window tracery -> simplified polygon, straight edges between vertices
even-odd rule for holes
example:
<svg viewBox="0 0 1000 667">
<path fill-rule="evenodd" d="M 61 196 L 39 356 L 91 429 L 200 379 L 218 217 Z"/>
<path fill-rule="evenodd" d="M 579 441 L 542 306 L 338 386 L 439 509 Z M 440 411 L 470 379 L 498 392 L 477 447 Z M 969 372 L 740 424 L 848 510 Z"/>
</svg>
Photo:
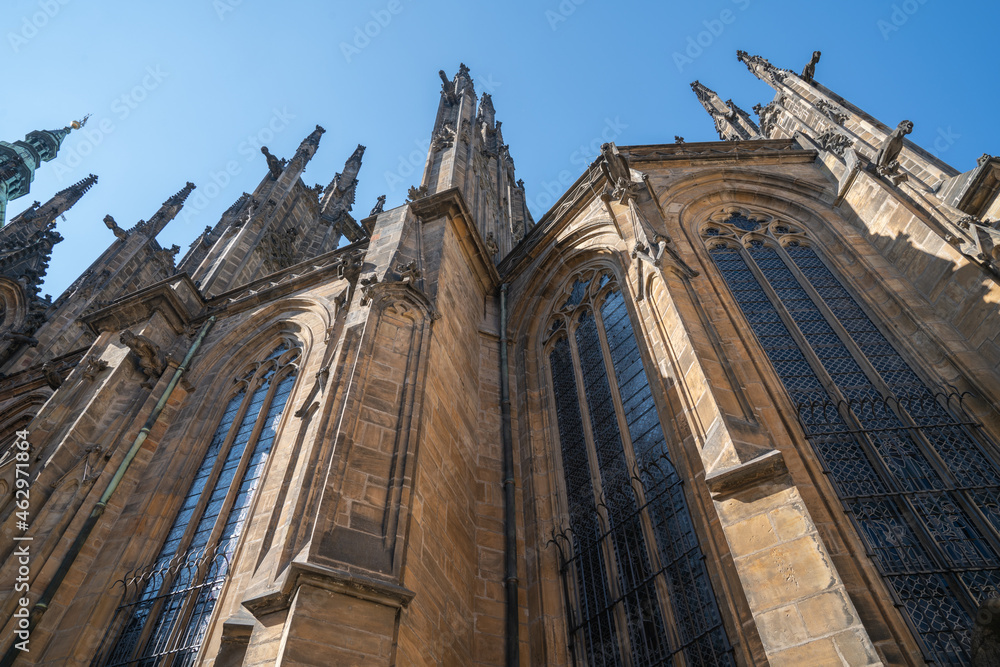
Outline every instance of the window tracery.
<svg viewBox="0 0 1000 667">
<path fill-rule="evenodd" d="M 299 350 L 285 339 L 265 359 L 252 365 L 238 380 L 199 467 L 153 565 L 120 581 L 126 590 L 111 630 L 118 627 L 116 640 L 102 664 L 107 666 L 150 665 L 169 659 L 174 666 L 193 664 L 207 631 L 208 625 L 229 571 L 283 413 L 296 378 Z"/>
<path fill-rule="evenodd" d="M 969 661 L 971 623 L 981 603 L 1000 594 L 1000 467 L 994 455 L 996 447 L 961 407 L 960 397 L 934 393 L 814 249 L 807 235 L 796 224 L 732 210 L 703 224 L 701 234 L 711 256 L 793 402 L 806 435 L 875 564 L 930 661 L 949 663 Z"/>
<path fill-rule="evenodd" d="M 687 664 L 732 665 L 733 656 L 683 491 L 683 481 L 671 459 L 622 290 L 609 272 L 591 271 L 581 275 L 570 285 L 550 327 L 546 344 L 558 429 L 569 526 L 554 539 L 559 549 L 564 589 L 570 612 L 571 645 L 577 665 L 668 665 L 681 653 Z"/>
</svg>

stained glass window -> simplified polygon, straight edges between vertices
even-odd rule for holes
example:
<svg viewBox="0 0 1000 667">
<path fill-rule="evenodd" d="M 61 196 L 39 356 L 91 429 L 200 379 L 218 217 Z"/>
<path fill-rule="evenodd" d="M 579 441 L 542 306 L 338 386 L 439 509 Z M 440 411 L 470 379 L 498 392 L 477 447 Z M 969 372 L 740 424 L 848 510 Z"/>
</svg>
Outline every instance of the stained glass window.
<svg viewBox="0 0 1000 667">
<path fill-rule="evenodd" d="M 115 620 L 123 619 L 123 627 L 103 664 L 108 666 L 153 665 L 170 658 L 172 665 L 193 665 L 226 577 L 275 436 L 275 429 L 283 412 L 296 377 L 293 363 L 296 354 L 283 342 L 259 366 L 249 371 L 242 386 L 230 399 L 153 566 L 125 579 L 125 597 Z"/>
<path fill-rule="evenodd" d="M 799 421 L 874 562 L 919 642 L 928 661 L 946 664 L 969 662 L 971 622 L 981 602 L 1000 593 L 1000 517 L 996 499 L 1000 493 L 1000 468 L 989 452 L 995 449 L 978 426 L 946 396 L 934 394 L 809 244 L 808 238 L 789 224 L 774 222 L 751 229 L 744 216 L 737 215 L 714 227 L 723 231 L 704 235 L 713 259 L 798 410 Z"/>
<path fill-rule="evenodd" d="M 608 274 L 591 273 L 574 282 L 558 316 L 569 324 L 568 328 L 555 327 L 549 357 L 568 511 L 568 528 L 558 539 L 564 583 L 571 612 L 569 627 L 574 660 L 587 665 L 671 665 L 680 654 L 688 665 L 732 665 L 733 657 L 678 474 L 671 460 L 622 292 Z"/>
</svg>

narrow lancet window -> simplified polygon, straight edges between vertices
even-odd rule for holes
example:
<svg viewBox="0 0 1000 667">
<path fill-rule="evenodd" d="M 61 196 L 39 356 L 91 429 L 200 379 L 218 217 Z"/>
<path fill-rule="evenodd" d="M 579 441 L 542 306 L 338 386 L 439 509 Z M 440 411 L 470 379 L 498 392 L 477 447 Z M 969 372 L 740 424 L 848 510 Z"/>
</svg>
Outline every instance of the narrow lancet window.
<svg viewBox="0 0 1000 667">
<path fill-rule="evenodd" d="M 739 214 L 707 225 L 701 232 L 712 258 L 798 410 L 799 421 L 881 575 L 922 646 L 927 661 L 937 664 L 967 663 L 970 658 L 970 629 L 981 602 L 1000 593 L 1000 514 L 996 500 L 1000 492 L 1000 467 L 992 453 L 998 450 L 952 395 L 930 389 L 810 245 L 808 236 L 792 224 L 769 220 L 755 220 Z"/>
<path fill-rule="evenodd" d="M 672 463 L 623 294 L 610 275 L 591 272 L 574 282 L 550 332 L 549 359 L 568 513 L 568 528 L 557 538 L 567 602 L 571 610 L 569 628 L 575 660 L 587 665 L 670 665 L 682 654 L 684 664 L 733 665 L 732 653 L 677 470 Z"/>
<path fill-rule="evenodd" d="M 117 639 L 102 663 L 107 666 L 151 665 L 170 658 L 172 665 L 193 665 L 224 583 L 276 434 L 276 430 L 295 380 L 297 351 L 283 343 L 242 379 L 240 388 L 232 395 L 158 555 L 152 566 L 125 579 L 125 596 L 116 616 Z"/>
</svg>

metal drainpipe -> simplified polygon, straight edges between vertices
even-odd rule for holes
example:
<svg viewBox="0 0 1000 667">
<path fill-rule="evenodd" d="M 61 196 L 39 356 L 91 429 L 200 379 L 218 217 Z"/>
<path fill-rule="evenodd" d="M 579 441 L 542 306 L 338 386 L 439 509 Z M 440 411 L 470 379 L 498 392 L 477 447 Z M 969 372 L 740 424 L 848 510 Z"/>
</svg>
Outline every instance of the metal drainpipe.
<svg viewBox="0 0 1000 667">
<path fill-rule="evenodd" d="M 216 321 L 215 315 L 205 322 L 180 365 L 176 369 L 164 392 L 146 421 L 112 479 L 61 562 L 57 571 L 32 609 L 29 621 L 28 633 L 35 628 L 76 559 L 93 529 L 104 512 L 110 499 L 115 492 L 133 460 L 157 421 L 172 393 L 207 334 Z M 17 637 L 0 661 L 0 667 L 10 667 L 20 652 L 16 647 Z"/>
<path fill-rule="evenodd" d="M 501 285 L 500 298 L 500 358 L 502 439 L 503 457 L 505 568 L 506 607 L 505 611 L 506 633 L 506 667 L 515 667 L 519 666 L 518 615 L 518 588 L 517 567 L 514 462 L 511 427 L 508 364 L 507 312 L 506 307 L 507 283 Z"/>
</svg>

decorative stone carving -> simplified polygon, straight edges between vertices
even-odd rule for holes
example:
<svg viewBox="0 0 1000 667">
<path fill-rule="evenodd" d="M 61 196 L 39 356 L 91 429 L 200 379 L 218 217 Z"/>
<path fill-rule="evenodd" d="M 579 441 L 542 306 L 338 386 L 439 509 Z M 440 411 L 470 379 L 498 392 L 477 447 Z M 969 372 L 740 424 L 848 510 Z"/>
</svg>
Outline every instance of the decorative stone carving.
<svg viewBox="0 0 1000 667">
<path fill-rule="evenodd" d="M 368 305 L 371 301 L 373 291 L 378 282 L 378 276 L 374 274 L 370 276 L 359 280 L 359 284 L 362 290 L 362 296 L 360 302 L 362 306 Z"/>
<path fill-rule="evenodd" d="M 51 361 L 47 361 L 42 364 L 41 370 L 48 386 L 54 390 L 58 389 L 62 385 L 63 380 L 57 368 L 56 364 Z"/>
<path fill-rule="evenodd" d="M 88 355 L 82 362 L 82 370 L 81 370 L 83 377 L 89 381 L 95 380 L 98 374 L 107 369 L 109 365 L 108 362 L 93 355 Z"/>
<path fill-rule="evenodd" d="M 415 201 L 426 196 L 428 190 L 426 186 L 414 187 L 416 186 L 411 186 L 408 191 L 407 198 L 408 201 Z"/>
<path fill-rule="evenodd" d="M 777 123 L 777 119 L 784 101 L 784 95 L 779 95 L 776 99 L 764 106 L 759 104 L 754 106 L 753 109 L 760 119 L 759 127 L 761 132 L 764 137 L 770 138 Z"/>
<path fill-rule="evenodd" d="M 119 338 L 121 343 L 127 346 L 136 357 L 141 372 L 148 378 L 141 386 L 151 388 L 166 369 L 166 360 L 159 347 L 145 336 L 135 334 L 127 329 L 122 331 Z"/>
<path fill-rule="evenodd" d="M 280 175 L 282 171 L 282 165 L 280 160 L 272 154 L 270 152 L 266 146 L 261 146 L 261 153 L 265 156 L 270 175 L 271 180 L 276 180 Z"/>
<path fill-rule="evenodd" d="M 844 110 L 837 106 L 826 100 L 821 100 L 815 103 L 816 109 L 825 116 L 840 125 L 845 123 L 849 116 Z"/>
<path fill-rule="evenodd" d="M 370 211 L 369 216 L 375 216 L 383 212 L 384 206 L 386 199 L 386 194 L 378 196 L 376 204 Z"/>
<path fill-rule="evenodd" d="M 398 265 L 396 268 L 396 272 L 399 277 L 399 282 L 406 284 L 413 284 L 422 276 L 422 272 L 417 266 L 416 261 L 411 261 L 404 265 Z"/>
<path fill-rule="evenodd" d="M 113 217 L 110 214 L 105 216 L 103 220 L 105 224 L 114 234 L 118 240 L 125 241 L 127 238 L 127 232 L 118 225 Z"/>
<path fill-rule="evenodd" d="M 270 230 L 261 240 L 257 250 L 264 255 L 264 262 L 267 269 L 272 273 L 279 271 L 294 263 L 295 253 L 295 240 L 298 234 L 298 230 L 294 228 L 289 228 L 284 230 Z"/>
<path fill-rule="evenodd" d="M 912 132 L 914 124 L 908 120 L 903 120 L 898 125 L 885 139 L 881 145 L 875 157 L 875 167 L 878 174 L 888 176 L 896 174 L 899 170 L 898 157 L 903 147 L 904 141 L 904 136 Z"/>
<path fill-rule="evenodd" d="M 846 150 L 852 146 L 853 142 L 849 137 L 833 128 L 829 127 L 817 137 L 817 141 L 822 148 L 843 158 Z"/>
<path fill-rule="evenodd" d="M 437 130 L 432 139 L 431 146 L 431 150 L 436 152 L 452 146 L 456 135 L 455 131 L 450 124 L 446 123 Z"/>
<path fill-rule="evenodd" d="M 493 233 L 494 232 L 489 232 L 485 241 L 487 249 L 491 256 L 495 256 L 499 251 L 499 246 Z"/>
<path fill-rule="evenodd" d="M 737 50 L 737 58 L 747 66 L 748 70 L 758 78 L 774 85 L 781 84 L 788 74 L 788 71 L 774 67 L 767 59 L 757 55 L 750 55 L 745 51 Z"/>
<path fill-rule="evenodd" d="M 811 59 L 807 65 L 804 68 L 800 78 L 807 83 L 812 83 L 814 79 L 816 65 L 819 61 L 821 56 L 821 51 L 814 51 Z"/>
<path fill-rule="evenodd" d="M 37 347 L 39 341 L 35 338 L 19 331 L 13 331 L 9 332 L 5 332 L 0 338 L 0 339 L 14 342 L 20 344 L 26 345 L 29 347 Z"/>
<path fill-rule="evenodd" d="M 204 231 L 201 237 L 201 243 L 206 246 L 212 246 L 217 239 L 214 236 L 212 226 L 206 226 Z"/>
<path fill-rule="evenodd" d="M 983 153 L 981 157 L 977 161 L 977 166 L 981 166 L 988 161 L 994 157 L 987 153 Z"/>
</svg>

